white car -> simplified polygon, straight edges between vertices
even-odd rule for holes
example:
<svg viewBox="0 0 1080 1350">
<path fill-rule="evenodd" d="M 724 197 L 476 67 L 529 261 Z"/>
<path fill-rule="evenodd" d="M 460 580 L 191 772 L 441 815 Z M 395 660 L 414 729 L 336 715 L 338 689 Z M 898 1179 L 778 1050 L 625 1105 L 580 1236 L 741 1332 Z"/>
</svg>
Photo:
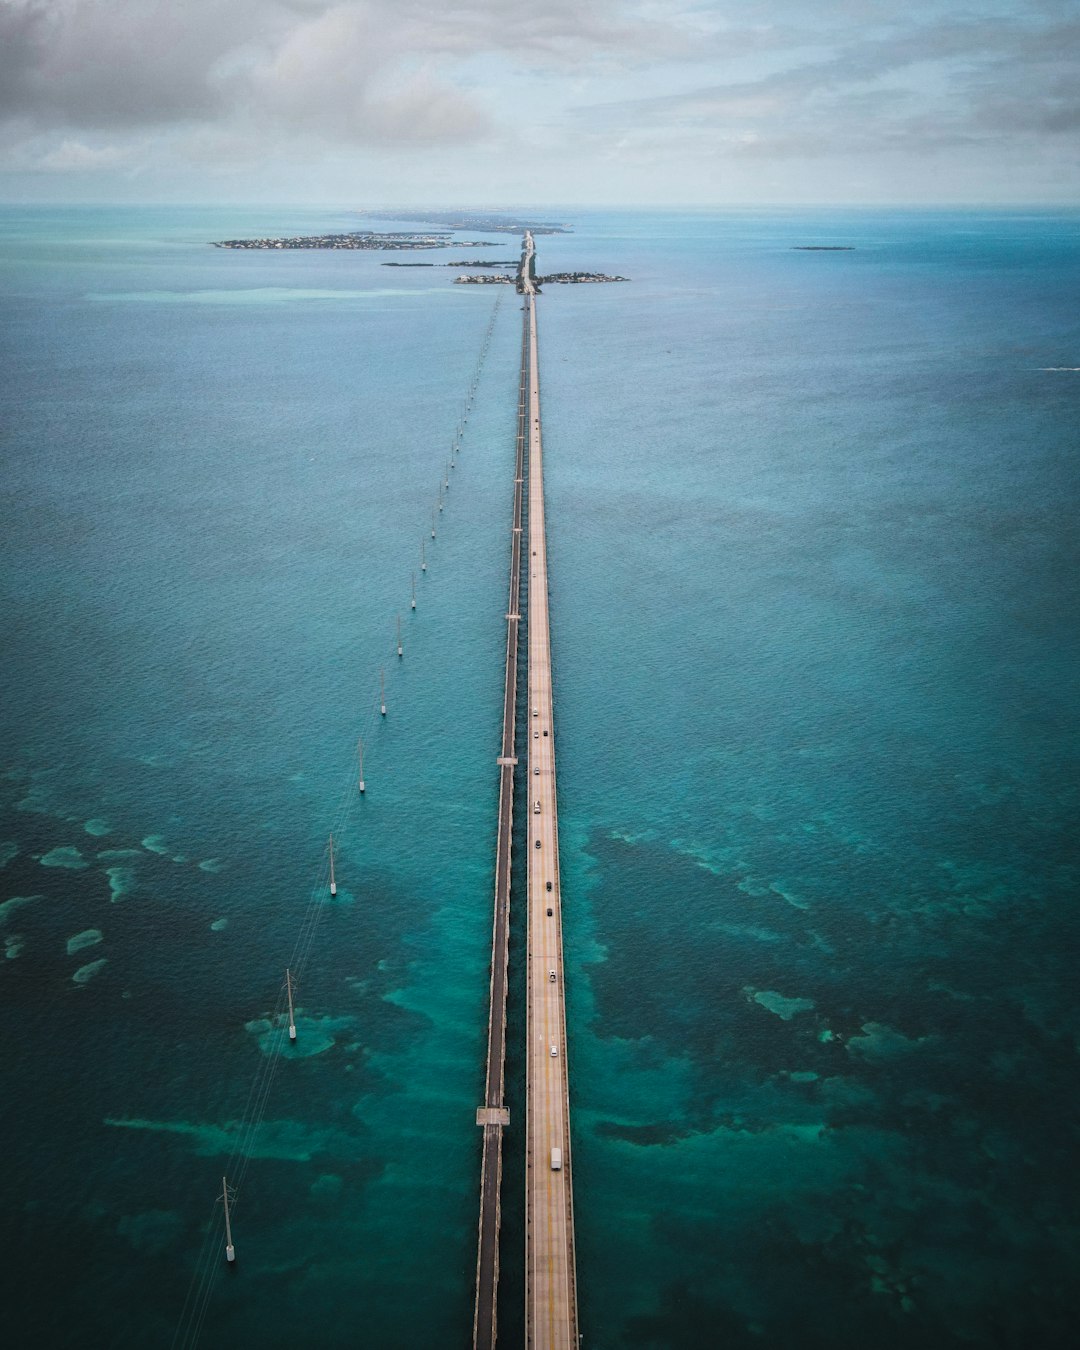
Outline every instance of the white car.
<svg viewBox="0 0 1080 1350">
<path fill-rule="evenodd" d="M 557 1057 L 558 1053 L 558 1049 L 556 1045 L 552 1045 L 550 1049 L 550 1055 L 553 1057 Z"/>
</svg>

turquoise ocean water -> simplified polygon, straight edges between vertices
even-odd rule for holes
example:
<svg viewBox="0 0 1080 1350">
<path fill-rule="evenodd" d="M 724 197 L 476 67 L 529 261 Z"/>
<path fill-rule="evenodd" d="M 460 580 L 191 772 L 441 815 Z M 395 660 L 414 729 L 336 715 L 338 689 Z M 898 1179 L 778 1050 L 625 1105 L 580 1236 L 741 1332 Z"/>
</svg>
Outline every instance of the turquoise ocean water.
<svg viewBox="0 0 1080 1350">
<path fill-rule="evenodd" d="M 1080 216 L 1053 213 L 768 212 L 709 215 L 568 213 L 576 232 L 539 241 L 541 272 L 590 267 L 631 276 L 630 286 L 547 288 L 540 306 L 581 1320 L 585 1347 L 1051 1347 L 1071 1343 L 1077 1309 L 1077 753 L 1080 728 L 1076 439 L 1080 402 Z M 356 228 L 340 210 L 16 209 L 0 211 L 3 368 L 3 721 L 0 835 L 4 1319 L 11 1345 L 454 1348 L 470 1340 L 485 1029 L 519 317 L 510 288 L 454 288 L 451 270 L 383 269 L 378 253 L 234 253 L 206 247 L 215 238 Z M 255 1116 L 235 1205 L 236 1272 L 202 1244 L 223 1169 Z M 519 1341 L 520 1154 L 509 1131 L 503 1340 Z M 430 512 L 489 326 L 491 336 L 435 542 Z M 273 1025 L 286 963 L 300 959 L 299 1049 L 283 1052 Z M 327 833 L 336 826 L 338 898 L 325 896 Z M 496 248 L 430 255 L 434 261 L 516 253 L 508 236 Z M 357 736 L 364 736 L 367 795 L 355 794 Z M 512 1109 L 520 1115 L 520 1057 L 511 1054 Z M 376 712 L 383 667 L 389 715 Z"/>
</svg>

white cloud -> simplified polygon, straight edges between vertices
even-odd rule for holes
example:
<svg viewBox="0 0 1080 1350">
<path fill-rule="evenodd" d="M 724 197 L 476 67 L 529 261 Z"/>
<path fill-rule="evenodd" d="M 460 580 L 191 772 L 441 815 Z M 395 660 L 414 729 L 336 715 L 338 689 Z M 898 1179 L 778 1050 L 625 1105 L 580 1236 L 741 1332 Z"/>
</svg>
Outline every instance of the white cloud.
<svg viewBox="0 0 1080 1350">
<path fill-rule="evenodd" d="M 413 68 L 419 43 L 402 45 L 402 31 L 384 23 L 375 5 L 337 5 L 293 27 L 273 50 L 250 65 L 240 100 L 256 117 L 267 117 L 294 131 L 315 132 L 363 144 L 440 144 L 479 137 L 490 123 L 481 101 L 460 90 L 439 74 L 438 63 L 429 57 L 420 69 Z"/>
<path fill-rule="evenodd" d="M 128 151 L 112 145 L 94 147 L 74 139 L 65 139 L 59 144 L 42 155 L 34 167 L 50 172 L 62 173 L 95 171 L 106 168 L 114 168 L 125 163 L 128 158 Z"/>
<path fill-rule="evenodd" d="M 842 160 L 878 154 L 919 174 L 919 157 L 950 155 L 959 169 L 969 146 L 978 149 L 978 175 L 992 176 L 994 152 L 1013 165 L 1028 155 L 1045 182 L 1048 164 L 1060 165 L 1059 184 L 1075 181 L 1077 156 L 1068 139 L 1080 125 L 1077 0 L 980 0 L 968 10 L 953 0 L 912 0 L 902 10 L 875 0 L 507 0 L 0 0 L 0 141 L 7 166 L 91 175 L 140 170 L 163 185 L 212 178 L 275 185 L 324 182 L 329 196 L 341 181 L 400 183 L 402 199 L 447 183 L 479 182 L 483 198 L 517 190 L 560 199 L 575 182 L 627 200 L 640 188 L 687 201 L 710 189 L 710 174 L 769 158 L 795 185 L 808 158 L 823 193 L 855 177 Z M 757 170 L 763 185 L 779 169 Z"/>
</svg>

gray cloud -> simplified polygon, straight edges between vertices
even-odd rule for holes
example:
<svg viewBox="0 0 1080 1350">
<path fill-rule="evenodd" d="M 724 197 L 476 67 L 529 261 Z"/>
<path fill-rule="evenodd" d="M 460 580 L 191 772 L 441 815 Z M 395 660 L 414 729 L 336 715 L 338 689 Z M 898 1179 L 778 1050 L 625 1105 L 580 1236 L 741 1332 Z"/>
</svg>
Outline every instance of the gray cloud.
<svg viewBox="0 0 1080 1350">
<path fill-rule="evenodd" d="M 452 8 L 429 0 L 188 0 L 166 6 L 143 0 L 0 0 L 0 115 L 41 127 L 107 130 L 250 116 L 303 132 L 319 131 L 357 141 L 438 141 L 483 133 L 489 116 L 475 95 L 454 87 L 453 65 L 478 53 L 493 52 L 543 66 L 576 64 L 598 51 L 629 50 L 643 42 L 643 26 L 621 21 L 618 0 L 595 0 L 588 6 L 572 0 L 466 0 Z"/>
<path fill-rule="evenodd" d="M 336 5 L 312 13 L 249 59 L 236 77 L 233 88 L 237 102 L 248 112 L 299 132 L 315 133 L 355 142 L 437 144 L 480 135 L 489 122 L 483 107 L 440 75 L 438 50 L 434 32 L 423 46 L 406 31 L 413 20 L 406 14 L 404 25 L 387 25 L 379 5 Z"/>
<path fill-rule="evenodd" d="M 969 107 L 971 128 L 994 134 L 1033 133 L 1044 137 L 1075 133 L 1080 126 L 1080 20 L 1074 18 L 1028 34 L 985 64 L 970 71 L 963 81 L 963 96 Z"/>
<path fill-rule="evenodd" d="M 9 0 L 0 0 L 0 116 L 9 116 L 26 112 L 32 99 L 33 73 L 40 58 L 42 30 L 46 16 L 38 7 Z"/>
<path fill-rule="evenodd" d="M 940 153 L 942 166 L 981 162 L 990 176 L 993 154 L 1074 168 L 1077 155 L 1068 136 L 1080 126 L 1080 25 L 1074 0 L 969 0 L 911 0 L 903 9 L 874 0 L 448 0 L 0 0 L 0 159 L 12 171 L 153 176 L 169 184 L 248 172 L 269 181 L 318 181 L 313 166 L 325 162 L 331 188 L 358 163 L 430 188 L 440 173 L 448 181 L 519 182 L 528 194 L 541 164 L 556 198 L 563 184 L 647 185 L 648 194 L 679 193 L 715 182 L 765 183 L 776 197 L 781 164 L 800 189 L 819 172 L 805 163 L 829 166 L 837 183 L 856 181 L 841 160 L 876 155 L 909 169 Z"/>
<path fill-rule="evenodd" d="M 1051 136 L 1073 132 L 1080 121 L 1080 22 L 1019 19 L 1014 9 L 1011 16 L 895 23 L 879 35 L 851 40 L 848 30 L 816 34 L 815 43 L 832 49 L 814 59 L 798 59 L 789 44 L 799 43 L 799 57 L 811 39 L 805 30 L 774 33 L 777 54 L 787 48 L 793 58 L 757 78 L 702 85 L 678 94 L 577 109 L 578 118 L 600 138 L 614 133 L 651 140 L 666 132 L 670 146 L 680 139 L 702 152 L 710 139 L 718 153 L 781 155 L 821 155 L 872 150 L 926 150 L 1027 135 Z M 737 30 L 724 36 L 739 48 L 743 37 Z M 843 0 L 830 6 L 834 14 L 847 7 Z M 1045 7 L 1056 14 L 1060 6 L 1050 0 Z"/>
<path fill-rule="evenodd" d="M 78 140 L 68 138 L 43 154 L 37 162 L 37 167 L 45 172 L 62 173 L 84 173 L 115 168 L 124 165 L 125 153 L 115 146 L 91 147 Z"/>
<path fill-rule="evenodd" d="M 258 8 L 249 0 L 235 0 L 223 7 L 206 0 L 186 0 L 183 6 L 148 6 L 140 0 L 0 0 L 0 47 L 6 48 L 3 111 L 42 124 L 99 127 L 138 126 L 213 115 L 223 108 L 223 93 L 216 79 L 216 67 L 242 37 L 246 21 Z"/>
</svg>

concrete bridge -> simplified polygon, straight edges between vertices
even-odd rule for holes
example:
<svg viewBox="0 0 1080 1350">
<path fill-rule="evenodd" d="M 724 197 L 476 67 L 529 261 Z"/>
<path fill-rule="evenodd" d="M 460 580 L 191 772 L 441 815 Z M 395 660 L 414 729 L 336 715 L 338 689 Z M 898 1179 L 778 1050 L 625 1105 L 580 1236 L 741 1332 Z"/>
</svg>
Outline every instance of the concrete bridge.
<svg viewBox="0 0 1080 1350">
<path fill-rule="evenodd" d="M 505 1103 L 505 1038 L 511 861 L 515 775 L 518 636 L 524 578 L 528 607 L 528 668 L 526 810 L 523 834 L 527 849 L 527 891 L 526 1316 L 526 1343 L 530 1350 L 577 1350 L 578 1342 L 567 1049 L 563 970 L 553 704 L 551 668 L 535 277 L 535 243 L 526 231 L 517 280 L 523 311 L 502 742 L 499 758 L 500 790 L 485 1104 L 476 1113 L 484 1132 L 474 1331 L 475 1350 L 494 1350 L 497 1329 L 502 1131 L 510 1122 Z M 526 569 L 522 577 L 523 487 L 528 478 L 528 531 Z"/>
</svg>

